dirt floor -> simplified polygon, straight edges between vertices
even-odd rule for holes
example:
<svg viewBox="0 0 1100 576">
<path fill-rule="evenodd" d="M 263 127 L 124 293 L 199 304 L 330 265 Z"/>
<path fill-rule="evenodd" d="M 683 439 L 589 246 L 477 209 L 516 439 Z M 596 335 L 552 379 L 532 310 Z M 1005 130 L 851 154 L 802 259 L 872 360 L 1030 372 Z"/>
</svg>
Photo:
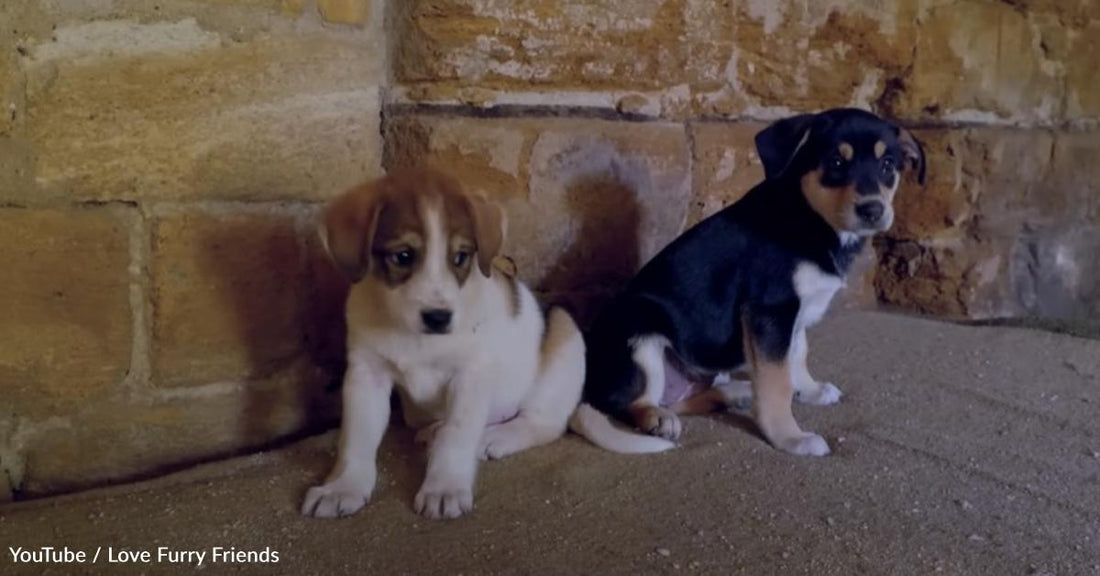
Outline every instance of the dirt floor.
<svg viewBox="0 0 1100 576">
<path fill-rule="evenodd" d="M 0 506 L 0 574 L 339 574 L 549 574 L 953 575 L 1100 575 L 1100 342 L 1018 328 L 968 327 L 872 313 L 846 313 L 824 323 L 811 334 L 811 364 L 820 378 L 837 383 L 847 394 L 838 406 L 795 408 L 803 427 L 825 434 L 835 451 L 824 459 L 796 458 L 771 450 L 743 421 L 729 415 L 689 418 L 681 448 L 654 456 L 620 456 L 602 452 L 574 436 L 481 469 L 474 515 L 446 523 L 421 520 L 409 508 L 423 470 L 423 456 L 404 429 L 392 429 L 382 449 L 380 488 L 373 503 L 356 516 L 333 521 L 300 518 L 296 510 L 305 488 L 322 478 L 333 459 L 333 433 L 284 449 L 202 467 L 154 481 L 58 498 Z M 96 564 L 42 565 L 14 564 L 8 547 L 54 546 L 101 554 Z M 278 552 L 278 563 L 211 564 L 211 549 L 217 547 Z M 157 563 L 157 547 L 207 552 L 203 565 Z M 151 552 L 150 564 L 106 564 L 108 548 Z"/>
</svg>

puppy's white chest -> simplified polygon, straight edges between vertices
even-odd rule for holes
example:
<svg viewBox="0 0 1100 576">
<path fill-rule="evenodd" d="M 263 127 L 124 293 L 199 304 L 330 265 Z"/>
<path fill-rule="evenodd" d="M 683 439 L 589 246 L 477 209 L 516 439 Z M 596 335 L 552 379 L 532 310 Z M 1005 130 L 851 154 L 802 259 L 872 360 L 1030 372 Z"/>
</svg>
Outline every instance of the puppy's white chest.
<svg viewBox="0 0 1100 576">
<path fill-rule="evenodd" d="M 814 264 L 805 262 L 798 265 L 793 276 L 793 282 L 795 290 L 801 301 L 800 309 L 796 322 L 796 327 L 804 328 L 816 324 L 824 315 L 830 303 L 837 291 L 845 285 L 844 280 L 834 275 L 826 273 Z"/>
</svg>

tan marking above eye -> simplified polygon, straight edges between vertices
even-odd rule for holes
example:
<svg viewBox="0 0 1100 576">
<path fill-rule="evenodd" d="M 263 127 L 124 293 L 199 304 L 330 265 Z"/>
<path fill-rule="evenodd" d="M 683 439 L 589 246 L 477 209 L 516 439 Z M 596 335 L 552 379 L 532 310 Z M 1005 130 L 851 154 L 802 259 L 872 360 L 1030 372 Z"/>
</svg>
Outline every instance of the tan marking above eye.
<svg viewBox="0 0 1100 576">
<path fill-rule="evenodd" d="M 399 236 L 385 241 L 383 245 L 383 251 L 390 252 L 406 249 L 412 249 L 417 250 L 422 248 L 424 243 L 420 234 L 413 232 L 405 232 Z"/>
<path fill-rule="evenodd" d="M 875 143 L 874 148 L 874 154 L 876 159 L 882 158 L 886 151 L 887 147 L 886 143 L 880 140 Z"/>
<path fill-rule="evenodd" d="M 811 208 L 815 211 L 831 226 L 838 231 L 844 231 L 850 228 L 849 222 L 852 208 L 859 200 L 859 196 L 854 186 L 848 186 L 837 188 L 830 188 L 821 183 L 821 170 L 816 170 L 806 174 L 801 181 L 803 194 Z"/>
<path fill-rule="evenodd" d="M 852 145 L 846 142 L 841 142 L 838 148 L 838 151 L 841 157 L 846 161 L 851 161 L 854 157 L 854 149 Z"/>
</svg>

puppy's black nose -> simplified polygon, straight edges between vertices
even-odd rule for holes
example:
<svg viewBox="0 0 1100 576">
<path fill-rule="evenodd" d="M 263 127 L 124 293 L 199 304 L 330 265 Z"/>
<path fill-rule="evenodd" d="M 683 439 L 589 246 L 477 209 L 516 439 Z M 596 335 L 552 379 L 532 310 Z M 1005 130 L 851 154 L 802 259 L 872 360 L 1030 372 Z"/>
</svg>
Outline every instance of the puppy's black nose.
<svg viewBox="0 0 1100 576">
<path fill-rule="evenodd" d="M 443 309 L 426 309 L 421 311 L 421 316 L 426 332 L 439 334 L 448 333 L 453 314 L 451 310 Z"/>
<path fill-rule="evenodd" d="M 881 219 L 885 210 L 884 206 L 881 202 L 875 201 L 861 203 L 857 205 L 855 211 L 858 217 L 868 224 L 875 224 Z"/>
</svg>

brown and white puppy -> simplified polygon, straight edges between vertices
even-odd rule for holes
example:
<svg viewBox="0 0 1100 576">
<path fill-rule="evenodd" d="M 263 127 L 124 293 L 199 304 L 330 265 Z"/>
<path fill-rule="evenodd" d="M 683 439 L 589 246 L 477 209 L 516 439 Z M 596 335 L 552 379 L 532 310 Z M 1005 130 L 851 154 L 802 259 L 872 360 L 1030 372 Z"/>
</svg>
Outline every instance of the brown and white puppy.
<svg viewBox="0 0 1100 576">
<path fill-rule="evenodd" d="M 526 286 L 491 267 L 505 237 L 501 208 L 481 198 L 465 194 L 456 180 L 430 169 L 399 170 L 340 196 L 325 209 L 322 237 L 333 260 L 355 282 L 347 299 L 348 367 L 343 388 L 343 416 L 337 464 L 323 485 L 309 489 L 302 507 L 303 514 L 327 518 L 355 513 L 369 501 L 377 477 L 376 452 L 389 419 L 391 388 L 398 390 L 407 424 L 422 431 L 417 437 L 430 444 L 426 477 L 415 499 L 415 510 L 430 518 L 453 518 L 472 510 L 477 458 L 499 458 L 561 437 L 579 400 L 584 376 L 584 339 L 570 316 L 562 309 L 551 309 L 546 316 Z"/>
</svg>

